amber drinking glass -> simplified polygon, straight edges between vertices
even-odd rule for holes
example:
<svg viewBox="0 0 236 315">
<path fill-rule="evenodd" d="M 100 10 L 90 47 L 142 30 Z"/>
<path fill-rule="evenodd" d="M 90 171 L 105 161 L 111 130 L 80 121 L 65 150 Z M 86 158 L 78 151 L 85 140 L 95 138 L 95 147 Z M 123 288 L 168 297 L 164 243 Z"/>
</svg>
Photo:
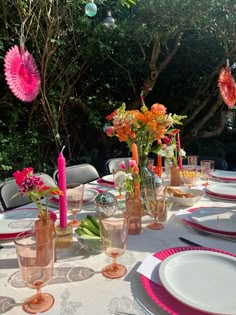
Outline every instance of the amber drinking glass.
<svg viewBox="0 0 236 315">
<path fill-rule="evenodd" d="M 100 232 L 102 243 L 104 253 L 108 256 L 112 258 L 112 264 L 105 266 L 102 270 L 102 274 L 106 277 L 112 279 L 123 277 L 126 274 L 127 270 L 125 266 L 117 263 L 117 258 L 125 252 L 126 248 L 127 237 L 128 231 L 128 218 L 124 217 L 124 214 L 120 215 L 118 214 L 105 219 L 100 220 Z"/>
<path fill-rule="evenodd" d="M 82 209 L 83 201 L 84 189 L 84 185 L 82 184 L 77 184 L 77 186 L 73 188 L 70 188 L 66 190 L 67 208 L 69 212 L 73 215 L 73 220 L 68 222 L 68 225 L 71 225 L 72 227 L 76 227 L 80 225 L 80 221 L 77 219 L 77 215 Z"/>
<path fill-rule="evenodd" d="M 53 296 L 47 293 L 41 293 L 41 287 L 45 286 L 52 277 L 53 275 L 54 256 L 55 242 L 55 234 L 51 239 L 41 243 L 40 244 L 38 240 L 36 241 L 35 233 L 27 233 L 23 232 L 25 233 L 21 233 L 16 237 L 14 242 L 19 265 L 23 281 L 29 288 L 36 289 L 36 294 L 30 297 L 24 302 L 23 307 L 24 311 L 31 314 L 35 314 L 47 311 L 49 309 L 53 306 L 54 302 Z"/>
</svg>

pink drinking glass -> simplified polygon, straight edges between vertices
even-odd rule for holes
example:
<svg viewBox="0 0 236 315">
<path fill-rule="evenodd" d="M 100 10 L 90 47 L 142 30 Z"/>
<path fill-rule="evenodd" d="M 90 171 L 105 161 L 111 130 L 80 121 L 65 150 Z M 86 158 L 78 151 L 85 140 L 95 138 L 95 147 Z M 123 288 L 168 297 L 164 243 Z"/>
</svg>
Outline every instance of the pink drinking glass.
<svg viewBox="0 0 236 315">
<path fill-rule="evenodd" d="M 35 232 L 29 233 L 22 232 L 16 237 L 14 242 L 19 265 L 23 281 L 30 288 L 36 289 L 36 294 L 30 297 L 24 302 L 23 307 L 24 311 L 31 314 L 35 314 L 47 311 L 49 309 L 53 306 L 54 302 L 53 296 L 47 293 L 41 293 L 41 287 L 45 286 L 53 276 L 54 257 L 55 249 L 55 237 L 54 232 L 51 239 L 46 240 L 45 242 L 39 243 L 36 239 Z M 42 231 L 43 234 L 43 228 Z"/>
<path fill-rule="evenodd" d="M 70 188 L 66 190 L 67 208 L 68 211 L 73 215 L 73 219 L 67 223 L 73 227 L 77 227 L 80 225 L 80 221 L 77 219 L 77 215 L 82 209 L 83 201 L 84 189 L 84 185 L 82 184 L 77 184 L 77 186 L 73 188 Z"/>
<path fill-rule="evenodd" d="M 127 270 L 125 266 L 117 263 L 117 258 L 125 252 L 126 248 L 127 237 L 128 231 L 128 218 L 123 216 L 115 215 L 110 217 L 100 220 L 100 232 L 103 248 L 104 253 L 108 256 L 112 258 L 112 263 L 104 267 L 102 271 L 103 276 L 112 279 L 114 279 L 122 277 L 126 274 Z"/>
<path fill-rule="evenodd" d="M 200 160 L 201 169 L 201 173 L 203 174 L 205 181 L 206 182 L 201 185 L 205 186 L 208 186 L 209 182 L 209 178 L 212 176 L 214 169 L 214 162 L 215 164 L 214 160 L 202 160 L 201 162 Z"/>
</svg>

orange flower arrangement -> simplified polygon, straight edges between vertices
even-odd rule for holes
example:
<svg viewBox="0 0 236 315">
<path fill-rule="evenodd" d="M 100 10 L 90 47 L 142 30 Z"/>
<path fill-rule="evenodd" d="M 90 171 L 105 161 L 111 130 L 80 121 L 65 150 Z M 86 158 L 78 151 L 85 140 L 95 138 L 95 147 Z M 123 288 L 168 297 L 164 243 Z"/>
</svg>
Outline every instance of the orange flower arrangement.
<svg viewBox="0 0 236 315">
<path fill-rule="evenodd" d="M 107 127 L 105 131 L 108 136 L 114 136 L 118 137 L 119 141 L 127 143 L 130 151 L 131 151 L 132 143 L 136 143 L 138 150 L 139 156 L 147 156 L 151 152 L 157 154 L 162 145 L 157 142 L 161 143 L 161 139 L 165 137 L 171 130 L 175 124 L 182 124 L 181 121 L 186 116 L 179 116 L 175 114 L 167 114 L 167 110 L 164 105 L 157 103 L 153 104 L 149 110 L 146 105 L 142 105 L 141 110 L 126 110 L 126 106 L 124 103 L 111 114 L 106 117 L 110 124 Z"/>
</svg>

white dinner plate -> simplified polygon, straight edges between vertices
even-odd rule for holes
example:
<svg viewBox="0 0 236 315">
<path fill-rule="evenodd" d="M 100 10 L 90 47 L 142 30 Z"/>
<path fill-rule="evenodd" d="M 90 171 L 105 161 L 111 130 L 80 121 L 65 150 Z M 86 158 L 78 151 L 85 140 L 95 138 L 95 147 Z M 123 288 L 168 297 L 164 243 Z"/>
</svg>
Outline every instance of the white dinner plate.
<svg viewBox="0 0 236 315">
<path fill-rule="evenodd" d="M 236 210 L 228 209 L 230 208 L 216 207 L 204 207 L 206 208 L 201 208 L 198 210 L 196 210 L 190 214 L 191 217 L 193 221 L 202 226 L 222 232 L 228 232 L 235 233 L 236 231 Z"/>
<path fill-rule="evenodd" d="M 232 171 L 216 170 L 214 170 L 213 173 L 212 177 L 218 179 L 225 181 L 229 181 L 233 182 L 236 181 L 236 172 Z"/>
<path fill-rule="evenodd" d="M 31 230 L 34 226 L 35 221 L 38 219 L 38 209 L 36 208 L 25 208 L 23 209 L 11 210 L 0 213 L 0 235 L 23 232 Z"/>
<path fill-rule="evenodd" d="M 219 197 L 223 197 L 224 199 L 229 198 L 230 200 L 235 199 L 236 201 L 236 184 L 228 183 L 221 183 L 219 184 L 210 184 L 206 189 L 206 193 L 208 193 L 213 196 Z"/>
<path fill-rule="evenodd" d="M 85 188 L 84 191 L 83 199 L 83 203 L 86 204 L 94 201 L 95 197 L 99 194 L 99 192 L 93 189 L 91 189 Z"/>
<path fill-rule="evenodd" d="M 165 259 L 161 264 L 159 270 L 160 279 L 163 285 L 170 294 L 183 303 L 193 308 L 213 314 L 224 315 L 235 315 L 236 305 L 235 293 L 236 283 L 236 258 L 222 253 L 200 250 L 191 250 L 174 254 Z"/>
<path fill-rule="evenodd" d="M 110 175 L 106 175 L 102 177 L 103 180 L 110 183 L 114 183 L 113 174 L 108 174 Z"/>
</svg>

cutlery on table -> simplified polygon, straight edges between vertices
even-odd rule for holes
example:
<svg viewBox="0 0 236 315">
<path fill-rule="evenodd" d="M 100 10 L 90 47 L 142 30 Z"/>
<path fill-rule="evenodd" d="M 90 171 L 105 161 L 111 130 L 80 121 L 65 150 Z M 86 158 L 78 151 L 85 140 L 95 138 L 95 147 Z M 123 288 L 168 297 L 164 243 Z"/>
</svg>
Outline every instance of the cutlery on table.
<svg viewBox="0 0 236 315">
<path fill-rule="evenodd" d="M 185 238 L 181 237 L 179 237 L 179 241 L 180 240 L 185 243 L 191 246 L 203 247 L 203 246 L 197 243 L 191 241 Z"/>
</svg>

